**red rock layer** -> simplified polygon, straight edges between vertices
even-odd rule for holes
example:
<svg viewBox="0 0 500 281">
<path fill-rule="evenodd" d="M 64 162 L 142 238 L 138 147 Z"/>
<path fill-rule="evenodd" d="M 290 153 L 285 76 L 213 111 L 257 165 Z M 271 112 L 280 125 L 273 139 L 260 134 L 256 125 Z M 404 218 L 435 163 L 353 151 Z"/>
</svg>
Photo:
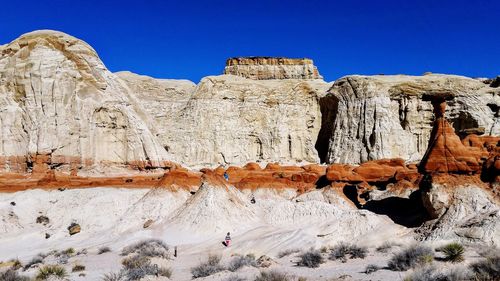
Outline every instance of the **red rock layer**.
<svg viewBox="0 0 500 281">
<path fill-rule="evenodd" d="M 421 172 L 432 173 L 454 173 L 469 174 L 479 172 L 482 168 L 482 158 L 486 158 L 489 154 L 487 150 L 483 149 L 484 145 L 492 142 L 490 140 L 477 138 L 470 136 L 465 142 L 474 146 L 465 146 L 460 139 L 455 133 L 454 129 L 444 117 L 446 102 L 444 99 L 433 100 L 434 110 L 436 117 L 428 148 L 421 162 L 420 166 Z"/>
</svg>

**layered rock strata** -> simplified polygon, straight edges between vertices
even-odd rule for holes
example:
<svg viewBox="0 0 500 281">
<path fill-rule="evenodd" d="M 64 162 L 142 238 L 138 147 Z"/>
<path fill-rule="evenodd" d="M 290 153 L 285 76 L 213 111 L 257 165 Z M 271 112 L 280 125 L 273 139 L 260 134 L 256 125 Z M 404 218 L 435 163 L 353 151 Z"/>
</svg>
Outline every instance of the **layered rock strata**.
<svg viewBox="0 0 500 281">
<path fill-rule="evenodd" d="M 86 43 L 63 33 L 51 31 L 37 31 L 22 36 L 9 44 L 0 47 L 0 170 L 24 172 L 31 171 L 33 164 L 41 161 L 53 168 L 68 171 L 90 168 L 104 172 L 108 166 L 114 169 L 120 167 L 152 168 L 170 166 L 168 154 L 156 139 L 154 130 L 147 126 L 150 120 L 131 95 L 126 85 L 105 67 L 94 50 Z"/>
<path fill-rule="evenodd" d="M 322 79 L 322 78 L 312 60 L 307 58 L 299 59 L 272 57 L 239 57 L 237 58 L 231 58 L 226 61 L 226 66 L 224 70 L 224 74 L 234 75 L 257 80 L 282 79 Z"/>
</svg>

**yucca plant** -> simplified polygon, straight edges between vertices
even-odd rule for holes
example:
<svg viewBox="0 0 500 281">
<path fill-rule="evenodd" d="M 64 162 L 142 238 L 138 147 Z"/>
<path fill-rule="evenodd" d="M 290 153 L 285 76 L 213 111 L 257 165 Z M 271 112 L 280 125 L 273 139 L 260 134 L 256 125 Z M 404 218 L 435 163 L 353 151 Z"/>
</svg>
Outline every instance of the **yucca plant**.
<svg viewBox="0 0 500 281">
<path fill-rule="evenodd" d="M 450 243 L 441 248 L 441 251 L 444 253 L 446 262 L 447 261 L 454 262 L 460 262 L 464 260 L 464 259 L 463 255 L 465 251 L 463 246 L 461 244 L 457 243 Z"/>
<path fill-rule="evenodd" d="M 64 267 L 57 265 L 45 265 L 47 266 L 40 267 L 38 273 L 36 277 L 37 280 L 45 280 L 49 278 L 51 276 L 55 276 L 61 278 L 67 277 L 67 273 Z"/>
</svg>

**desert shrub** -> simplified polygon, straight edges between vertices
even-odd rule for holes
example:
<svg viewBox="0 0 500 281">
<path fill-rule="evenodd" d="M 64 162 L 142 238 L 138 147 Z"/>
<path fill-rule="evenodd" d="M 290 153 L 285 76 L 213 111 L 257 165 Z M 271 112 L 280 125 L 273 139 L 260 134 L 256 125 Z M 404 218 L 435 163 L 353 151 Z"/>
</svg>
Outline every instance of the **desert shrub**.
<svg viewBox="0 0 500 281">
<path fill-rule="evenodd" d="M 256 267 L 257 265 L 255 258 L 255 256 L 251 255 L 248 255 L 244 256 L 237 256 L 235 257 L 230 261 L 227 269 L 232 272 L 234 272 L 245 266 L 251 266 Z"/>
<path fill-rule="evenodd" d="M 125 281 L 125 272 L 123 271 L 122 271 L 115 273 L 113 272 L 105 274 L 104 275 L 101 280 L 104 281 Z"/>
<path fill-rule="evenodd" d="M 79 255 L 86 255 L 88 252 L 86 248 L 84 248 L 80 250 L 76 253 L 77 257 Z"/>
<path fill-rule="evenodd" d="M 63 278 L 67 276 L 67 273 L 64 267 L 57 265 L 47 265 L 40 268 L 39 269 L 37 276 L 36 274 L 36 279 L 41 280 L 45 280 L 52 276 L 57 276 L 55 277 Z"/>
<path fill-rule="evenodd" d="M 373 264 L 369 264 L 365 269 L 365 274 L 370 274 L 379 270 L 381 268 L 378 266 Z"/>
<path fill-rule="evenodd" d="M 290 280 L 290 277 L 286 274 L 278 271 L 272 270 L 270 271 L 261 271 L 259 275 L 256 277 L 255 281 L 286 281 Z"/>
<path fill-rule="evenodd" d="M 348 257 L 351 258 L 365 258 L 368 251 L 366 247 L 361 247 L 351 244 L 343 243 L 339 243 L 331 249 L 329 259 L 334 260 L 336 260 L 340 259 L 344 262 L 346 261 Z"/>
<path fill-rule="evenodd" d="M 163 241 L 156 239 L 149 239 L 134 244 L 126 247 L 122 251 L 121 255 L 127 255 L 133 253 L 143 256 L 152 257 L 156 257 L 169 258 L 169 248 Z"/>
<path fill-rule="evenodd" d="M 98 250 L 98 255 L 109 252 L 111 252 L 111 251 L 110 247 L 104 246 L 102 248 L 101 246 Z"/>
<path fill-rule="evenodd" d="M 0 280 L 5 281 L 28 281 L 31 279 L 28 277 L 19 275 L 17 271 L 11 268 L 3 272 L 0 272 Z"/>
<path fill-rule="evenodd" d="M 39 254 L 38 255 L 34 257 L 24 266 L 24 270 L 26 270 L 30 268 L 34 265 L 43 263 L 45 257 L 44 257 Z"/>
<path fill-rule="evenodd" d="M 439 249 L 443 252 L 445 256 L 445 260 L 447 261 L 456 262 L 460 262 L 464 260 L 463 253 L 464 255 L 464 248 L 461 244 L 457 243 L 450 243 Z"/>
<path fill-rule="evenodd" d="M 220 263 L 221 257 L 219 256 L 214 255 L 210 255 L 207 261 L 191 269 L 191 273 L 193 276 L 193 278 L 196 278 L 209 276 L 221 271 L 225 269 L 224 268 Z"/>
<path fill-rule="evenodd" d="M 73 266 L 72 271 L 72 272 L 76 272 L 83 271 L 87 268 L 83 265 L 77 264 Z"/>
<path fill-rule="evenodd" d="M 404 281 L 430 281 L 441 280 L 446 281 L 445 276 L 440 273 L 437 272 L 435 267 L 431 266 L 424 266 L 418 268 L 410 274 L 409 275 L 405 277 Z"/>
<path fill-rule="evenodd" d="M 19 259 L 13 259 L 9 261 L 12 263 L 11 268 L 15 270 L 22 268 L 22 264 Z"/>
<path fill-rule="evenodd" d="M 163 276 L 169 278 L 172 276 L 172 270 L 171 268 L 163 267 L 159 267 L 157 272 L 159 276 Z"/>
<path fill-rule="evenodd" d="M 125 258 L 122 260 L 122 264 L 124 267 L 124 268 L 128 270 L 129 269 L 137 268 L 151 263 L 149 258 L 144 256 L 136 255 L 133 256 Z"/>
<path fill-rule="evenodd" d="M 500 255 L 494 255 L 496 256 L 491 256 L 484 259 L 476 262 L 469 265 L 469 267 L 473 273 L 476 281 L 496 280 L 500 280 Z"/>
<path fill-rule="evenodd" d="M 424 264 L 432 262 L 433 258 L 433 250 L 429 247 L 417 245 L 413 245 L 393 255 L 389 261 L 388 266 L 389 269 L 395 271 L 405 271 L 418 265 Z"/>
<path fill-rule="evenodd" d="M 243 281 L 247 280 L 243 278 L 236 275 L 232 275 L 224 279 L 224 281 Z"/>
<path fill-rule="evenodd" d="M 126 275 L 128 280 L 139 280 L 149 275 L 157 275 L 158 273 L 158 267 L 155 265 L 151 265 L 153 264 L 149 263 L 135 268 L 130 269 L 126 271 Z"/>
<path fill-rule="evenodd" d="M 291 254 L 300 252 L 300 249 L 289 249 L 282 251 L 277 254 L 278 258 L 282 258 L 286 256 L 291 255 Z"/>
<path fill-rule="evenodd" d="M 386 253 L 390 251 L 393 247 L 398 245 L 392 242 L 387 241 L 385 242 L 376 248 L 376 251 L 382 253 Z"/>
<path fill-rule="evenodd" d="M 60 253 L 63 253 L 61 254 L 72 255 L 76 253 L 74 252 L 76 252 L 74 248 L 70 247 L 72 248 L 68 248 Z"/>
<path fill-rule="evenodd" d="M 322 254 L 317 250 L 312 249 L 308 251 L 303 253 L 299 256 L 300 260 L 297 263 L 298 266 L 303 266 L 311 268 L 316 268 L 320 266 L 320 264 L 324 263 L 324 260 Z"/>
</svg>

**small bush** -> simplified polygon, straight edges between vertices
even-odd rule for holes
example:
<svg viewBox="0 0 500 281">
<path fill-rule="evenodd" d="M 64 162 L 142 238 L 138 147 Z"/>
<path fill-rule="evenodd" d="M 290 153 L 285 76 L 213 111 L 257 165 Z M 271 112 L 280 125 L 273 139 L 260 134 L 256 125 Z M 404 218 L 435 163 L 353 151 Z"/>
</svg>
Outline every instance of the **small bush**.
<svg viewBox="0 0 500 281">
<path fill-rule="evenodd" d="M 157 275 L 158 273 L 158 267 L 155 265 L 151 265 L 153 264 L 149 263 L 138 267 L 127 270 L 126 273 L 128 280 L 139 280 L 149 275 Z"/>
<path fill-rule="evenodd" d="M 286 281 L 290 280 L 290 278 L 287 274 L 272 270 L 270 271 L 261 271 L 259 275 L 256 277 L 255 281 Z"/>
<path fill-rule="evenodd" d="M 344 262 L 347 260 L 348 256 L 352 259 L 355 258 L 361 258 L 361 259 L 365 258 L 368 251 L 366 247 L 360 247 L 350 244 L 344 243 L 340 243 L 331 249 L 329 259 L 333 260 L 337 260 L 340 259 Z"/>
<path fill-rule="evenodd" d="M 191 269 L 191 273 L 194 279 L 195 278 L 204 277 L 212 275 L 216 273 L 224 270 L 224 266 L 220 265 L 221 256 L 211 255 L 208 258 L 207 262 L 202 263 L 199 265 Z"/>
<path fill-rule="evenodd" d="M 387 241 L 385 242 L 376 248 L 376 251 L 382 253 L 386 253 L 390 251 L 396 244 L 392 242 Z"/>
<path fill-rule="evenodd" d="M 151 263 L 149 258 L 144 256 L 135 255 L 130 257 L 129 257 L 122 260 L 122 264 L 124 267 L 127 270 L 145 266 Z"/>
<path fill-rule="evenodd" d="M 23 267 L 22 264 L 19 259 L 13 259 L 9 261 L 12 263 L 11 268 L 15 270 L 19 269 Z"/>
<path fill-rule="evenodd" d="M 330 249 L 330 247 L 328 246 L 323 246 L 320 248 L 320 252 L 323 253 L 327 253 Z"/>
<path fill-rule="evenodd" d="M 76 272 L 83 271 L 87 268 L 83 265 L 77 264 L 73 266 L 72 271 L 72 272 Z"/>
<path fill-rule="evenodd" d="M 365 274 L 370 274 L 379 270 L 381 268 L 378 266 L 373 264 L 369 264 L 365 269 Z"/>
<path fill-rule="evenodd" d="M 111 251 L 110 247 L 104 246 L 102 248 L 101 246 L 98 250 L 98 255 L 100 255 L 104 253 L 111 252 Z"/>
<path fill-rule="evenodd" d="M 101 280 L 104 281 L 125 281 L 125 272 L 123 271 L 119 271 L 121 272 L 113 273 L 114 272 L 105 274 L 104 275 Z"/>
<path fill-rule="evenodd" d="M 457 243 L 451 243 L 446 245 L 440 249 L 445 255 L 445 260 L 447 261 L 456 262 L 460 262 L 464 260 L 463 253 L 464 255 L 464 248 L 461 244 Z"/>
<path fill-rule="evenodd" d="M 432 266 L 425 266 L 417 269 L 410 274 L 406 277 L 405 277 L 404 281 L 432 281 L 439 280 L 448 281 L 444 275 L 436 271 L 436 268 Z"/>
<path fill-rule="evenodd" d="M 74 252 L 76 252 L 74 248 L 68 248 L 60 253 L 63 253 L 61 254 L 72 255 L 76 253 Z"/>
<path fill-rule="evenodd" d="M 282 251 L 277 254 L 278 258 L 282 258 L 286 256 L 291 255 L 291 254 L 300 252 L 300 250 L 298 249 L 288 249 L 283 251 Z"/>
<path fill-rule="evenodd" d="M 144 256 L 151 257 L 156 257 L 169 258 L 170 256 L 169 252 L 169 248 L 163 241 L 156 239 L 148 239 L 126 247 L 122 251 L 121 255 L 127 255 L 133 253 Z"/>
<path fill-rule="evenodd" d="M 393 255 L 389 261 L 388 266 L 390 270 L 397 271 L 405 271 L 418 265 L 432 262 L 433 258 L 433 251 L 430 247 L 415 245 L 407 248 Z"/>
<path fill-rule="evenodd" d="M 159 276 L 163 276 L 169 278 L 170 278 L 172 274 L 172 270 L 171 268 L 163 267 L 159 267 L 157 272 Z"/>
<path fill-rule="evenodd" d="M 61 278 L 63 278 L 67 276 L 67 274 L 65 268 L 61 266 L 57 265 L 47 265 L 40 268 L 36 277 L 36 279 L 41 280 L 45 280 L 49 278 L 51 276 L 55 276 Z"/>
<path fill-rule="evenodd" d="M 223 280 L 226 281 L 243 281 L 247 280 L 236 275 L 232 275 Z"/>
<path fill-rule="evenodd" d="M 491 256 L 477 262 L 470 264 L 469 268 L 470 268 L 474 275 L 476 281 L 496 280 L 500 280 L 500 254 L 495 256 Z"/>
<path fill-rule="evenodd" d="M 301 254 L 299 257 L 300 259 L 297 264 L 299 266 L 303 266 L 311 268 L 316 268 L 320 266 L 320 264 L 324 263 L 324 261 L 323 257 L 319 251 L 311 249 L 311 250 Z"/>
<path fill-rule="evenodd" d="M 38 255 L 34 257 L 24 266 L 24 270 L 26 270 L 30 268 L 34 265 L 43 263 L 44 259 L 44 257 L 39 254 Z"/>
<path fill-rule="evenodd" d="M 251 255 L 247 255 L 245 256 L 237 256 L 233 258 L 230 262 L 228 266 L 228 270 L 232 272 L 234 272 L 245 266 L 251 266 L 256 267 L 257 265 L 255 258 L 255 256 Z"/>
<path fill-rule="evenodd" d="M 5 281 L 28 281 L 31 279 L 28 277 L 19 275 L 17 271 L 11 268 L 3 272 L 0 272 L 0 280 Z"/>
</svg>

